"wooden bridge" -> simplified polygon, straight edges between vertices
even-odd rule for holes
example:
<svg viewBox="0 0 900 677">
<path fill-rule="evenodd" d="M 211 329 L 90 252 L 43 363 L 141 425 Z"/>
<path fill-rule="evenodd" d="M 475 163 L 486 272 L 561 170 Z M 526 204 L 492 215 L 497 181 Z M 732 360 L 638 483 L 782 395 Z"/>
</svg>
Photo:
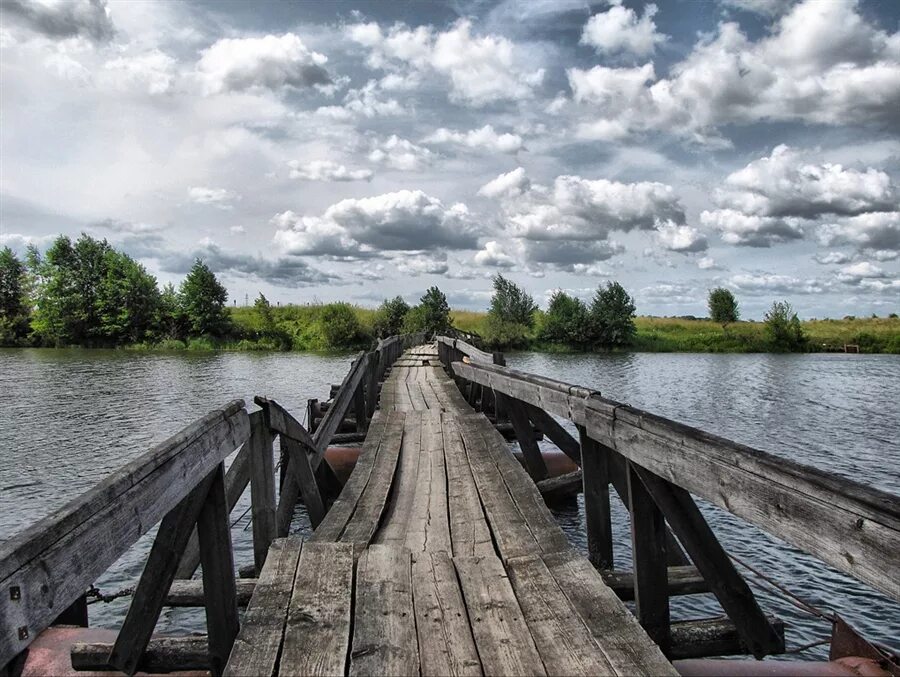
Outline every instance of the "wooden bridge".
<svg viewBox="0 0 900 677">
<path fill-rule="evenodd" d="M 359 355 L 327 407 L 311 408 L 307 427 L 272 399 L 256 398 L 260 410 L 249 414 L 239 400 L 197 422 L 0 548 L 0 665 L 14 673 L 26 665 L 28 645 L 52 624 L 84 619 L 84 590 L 157 521 L 161 523 L 122 627 L 113 643 L 78 643 L 70 649 L 73 668 L 159 671 L 202 668 L 229 675 L 387 674 L 410 675 L 677 674 L 671 659 L 745 652 L 760 657 L 784 650 L 784 624 L 764 613 L 690 496 L 703 497 L 899 600 L 900 509 L 897 497 L 736 444 L 603 398 L 598 392 L 506 368 L 501 355 L 485 353 L 460 340 L 412 335 L 380 342 L 377 350 Z M 536 483 L 551 482 L 537 440 L 537 429 L 577 464 L 583 486 L 589 557 L 575 551 L 545 505 Z M 254 557 L 250 578 L 236 580 L 228 515 L 248 484 L 251 490 Z M 166 604 L 206 607 L 207 635 L 161 638 L 152 633 Z M 610 485 L 626 504 L 632 522 L 633 571 L 613 571 Z M 669 596 L 712 591 L 729 618 L 674 623 L 669 618 Z M 359 460 L 345 485 L 340 484 L 324 455 L 333 438 L 349 426 L 365 436 Z M 297 499 L 305 503 L 315 533 L 307 541 L 287 535 Z M 496 427 L 509 420 L 523 457 L 520 464 Z M 273 462 L 273 440 L 279 438 L 283 472 L 278 483 Z M 557 419 L 576 424 L 577 440 Z M 241 447 L 226 473 L 224 459 Z M 622 600 L 635 600 L 634 615 Z M 191 579 L 200 564 L 203 580 Z"/>
</svg>

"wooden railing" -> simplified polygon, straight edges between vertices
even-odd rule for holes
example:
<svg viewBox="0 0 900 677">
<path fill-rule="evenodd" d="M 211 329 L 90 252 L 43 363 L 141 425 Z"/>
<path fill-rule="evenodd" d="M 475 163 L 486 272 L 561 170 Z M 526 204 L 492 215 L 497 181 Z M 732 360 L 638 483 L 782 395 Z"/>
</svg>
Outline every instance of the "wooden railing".
<svg viewBox="0 0 900 677">
<path fill-rule="evenodd" d="M 632 582 L 639 620 L 663 649 L 670 644 L 669 599 L 672 571 L 691 562 L 732 620 L 745 646 L 757 657 L 783 649 L 783 637 L 760 608 L 751 591 L 706 522 L 691 495 L 701 497 L 900 601 L 900 497 L 699 430 L 603 397 L 598 391 L 501 366 L 450 339 L 437 339 L 445 347 L 440 356 L 453 375 L 462 381 L 464 394 L 477 387 L 490 394 L 510 415 L 529 472 L 537 482 L 547 476 L 543 458 L 530 433 L 533 423 L 581 468 L 589 559 L 601 570 L 612 568 L 613 554 L 609 488 L 612 484 L 631 514 L 634 570 Z M 552 416 L 570 420 L 580 433 L 577 441 Z"/>
<path fill-rule="evenodd" d="M 315 432 L 310 432 L 274 400 L 255 397 L 262 410 L 249 413 L 240 399 L 214 411 L 123 467 L 92 489 L 0 546 L 0 673 L 15 672 L 31 642 L 49 626 L 77 617 L 87 624 L 86 592 L 101 575 L 158 522 L 159 527 L 125 619 L 114 644 L 87 644 L 73 648 L 73 665 L 82 669 L 116 668 L 127 673 L 149 668 L 173 668 L 165 660 L 170 653 L 181 659 L 176 667 L 210 669 L 217 675 L 224 666 L 239 628 L 238 602 L 246 603 L 247 587 L 236 583 L 229 514 L 250 485 L 255 572 L 260 572 L 273 539 L 287 534 L 298 494 L 304 499 L 313 527 L 324 517 L 326 502 L 342 488 L 323 455 L 343 421 L 352 413 L 358 428 L 364 430 L 375 410 L 379 381 L 405 348 L 425 341 L 425 334 L 412 334 L 381 340 L 375 350 L 357 356 Z M 207 637 L 150 640 L 164 606 L 206 606 Z M 279 435 L 285 467 L 278 504 L 272 442 Z M 202 566 L 202 587 L 189 580 L 193 575 Z M 226 473 L 224 459 L 237 449 L 237 453 Z"/>
</svg>

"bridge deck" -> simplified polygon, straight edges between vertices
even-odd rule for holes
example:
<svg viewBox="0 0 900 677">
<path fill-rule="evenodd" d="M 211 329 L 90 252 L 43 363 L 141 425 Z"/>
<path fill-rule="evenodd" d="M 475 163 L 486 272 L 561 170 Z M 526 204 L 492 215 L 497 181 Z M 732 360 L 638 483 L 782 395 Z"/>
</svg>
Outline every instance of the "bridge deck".
<svg viewBox="0 0 900 677">
<path fill-rule="evenodd" d="M 488 420 L 471 409 L 438 361 L 434 345 L 410 349 L 396 362 L 381 391 L 380 409 L 372 420 L 359 461 L 343 491 L 309 542 L 286 538 L 273 543 L 225 674 L 420 674 L 424 675 L 535 674 L 599 675 L 678 674 L 586 559 L 573 550 L 531 481 Z"/>
</svg>

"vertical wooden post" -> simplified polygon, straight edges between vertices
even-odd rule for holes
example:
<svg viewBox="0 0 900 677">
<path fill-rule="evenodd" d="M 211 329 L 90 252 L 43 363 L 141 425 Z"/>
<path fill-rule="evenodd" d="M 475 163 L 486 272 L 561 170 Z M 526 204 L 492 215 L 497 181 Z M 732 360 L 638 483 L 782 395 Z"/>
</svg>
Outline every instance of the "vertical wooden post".
<svg viewBox="0 0 900 677">
<path fill-rule="evenodd" d="M 496 396 L 494 404 L 494 412 L 495 422 L 499 423 L 507 419 L 507 415 L 503 407 L 502 397 Z M 493 352 L 493 362 L 495 365 L 506 366 L 506 363 L 504 354 L 500 352 Z"/>
<path fill-rule="evenodd" d="M 503 394 L 502 399 L 504 409 L 508 411 L 517 439 L 525 461 L 526 470 L 535 482 L 545 479 L 549 474 L 535 436 L 532 424 L 522 403 Z"/>
<path fill-rule="evenodd" d="M 261 410 L 250 415 L 251 433 L 249 442 L 250 456 L 250 472 L 251 506 L 254 552 L 254 561 L 257 573 L 261 571 L 271 543 L 276 537 L 276 519 L 275 484 L 273 457 L 273 439 L 266 420 L 264 411 Z"/>
<path fill-rule="evenodd" d="M 581 460 L 586 531 L 588 544 L 589 559 L 596 568 L 613 569 L 613 549 L 609 494 L 609 474 L 607 449 L 589 437 L 583 426 L 578 426 L 581 452 Z"/>
<path fill-rule="evenodd" d="M 318 403 L 318 399 L 312 398 L 307 400 L 307 428 L 310 434 L 314 434 L 316 429 L 315 420 L 315 414 L 316 406 Z"/>
<path fill-rule="evenodd" d="M 225 473 L 224 462 L 218 466 L 197 523 L 199 539 L 206 615 L 209 654 L 212 673 L 218 675 L 222 673 L 240 627 L 238 612 L 235 579 L 235 574 L 230 527 L 230 517 L 225 492 Z"/>
<path fill-rule="evenodd" d="M 293 476 L 301 494 L 309 516 L 311 524 L 314 530 L 321 522 L 326 512 L 316 478 L 310 462 L 309 455 L 305 447 L 291 439 L 281 434 L 281 444 L 287 451 L 290 461 Z M 293 505 L 291 505 L 291 514 L 293 511 Z M 293 501 L 296 502 L 296 494 Z"/>
<path fill-rule="evenodd" d="M 361 379 L 354 393 L 354 411 L 356 422 L 356 428 L 357 432 L 364 432 L 368 429 L 367 408 L 365 397 L 365 387 L 366 379 Z M 364 363 L 358 368 L 367 369 L 368 363 L 368 355 L 366 354 L 359 358 Z"/>
<path fill-rule="evenodd" d="M 666 527 L 663 515 L 642 483 L 632 464 L 627 462 L 628 501 L 631 513 L 635 602 L 638 620 L 648 634 L 660 647 L 663 653 L 668 653 L 671 644 L 668 592 L 668 570 L 666 554 Z"/>
<path fill-rule="evenodd" d="M 376 350 L 367 354 L 367 358 L 368 362 L 367 367 L 367 377 L 365 381 L 366 411 L 367 418 L 371 419 L 374 414 L 377 404 L 378 393 L 377 386 L 378 379 L 377 374 L 379 354 Z"/>
</svg>

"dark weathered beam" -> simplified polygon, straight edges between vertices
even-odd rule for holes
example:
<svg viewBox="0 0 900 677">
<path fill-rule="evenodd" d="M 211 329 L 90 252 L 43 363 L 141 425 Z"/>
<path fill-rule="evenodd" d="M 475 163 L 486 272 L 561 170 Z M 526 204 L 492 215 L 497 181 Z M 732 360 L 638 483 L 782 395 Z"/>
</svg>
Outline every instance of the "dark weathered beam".
<svg viewBox="0 0 900 677">
<path fill-rule="evenodd" d="M 313 438 L 302 424 L 281 405 L 277 401 L 260 396 L 256 396 L 253 401 L 261 407 L 265 413 L 268 426 L 272 431 L 294 440 L 311 448 L 316 448 L 316 444 Z"/>
<path fill-rule="evenodd" d="M 155 674 L 182 671 L 201 671 L 210 669 L 206 636 L 201 635 L 185 637 L 171 637 L 152 639 L 135 667 L 139 672 Z M 95 642 L 91 643 L 77 642 L 71 648 L 71 661 L 73 669 L 80 671 L 102 671 L 110 669 L 106 661 L 111 649 L 112 644 Z"/>
<path fill-rule="evenodd" d="M 631 514 L 631 523 L 636 615 L 641 625 L 666 655 L 670 646 L 670 613 L 668 599 L 668 571 L 666 560 L 665 520 L 662 513 L 652 499 L 633 468 L 627 470 L 628 501 Z"/>
<path fill-rule="evenodd" d="M 368 361 L 367 353 L 360 353 L 342 382 L 340 391 L 333 401 L 322 421 L 314 434 L 314 443 L 311 447 L 317 450 L 317 455 L 312 462 L 315 469 L 324 453 L 330 442 L 331 438 L 338 428 L 354 400 L 355 394 L 366 373 L 366 365 Z"/>
<path fill-rule="evenodd" d="M 580 468 L 579 470 L 549 478 L 536 482 L 536 486 L 546 502 L 550 503 L 575 496 L 582 491 L 583 477 Z"/>
<path fill-rule="evenodd" d="M 265 419 L 265 413 L 261 410 L 250 415 L 251 423 L 251 435 L 248 443 L 250 459 L 251 512 L 253 533 L 254 561 L 257 572 L 262 570 L 267 554 L 272 542 L 277 537 L 275 482 L 273 455 L 273 438 Z"/>
<path fill-rule="evenodd" d="M 612 568 L 614 563 L 609 491 L 610 479 L 608 464 L 608 452 L 587 435 L 583 427 L 579 427 L 581 443 L 581 460 L 582 466 L 585 521 L 589 559 L 594 566 L 603 569 Z"/>
<path fill-rule="evenodd" d="M 525 468 L 534 481 L 544 480 L 548 475 L 548 471 L 539 447 L 532 433 L 532 426 L 525 408 L 521 402 L 504 396 L 503 405 L 509 416 L 516 434 L 517 440 L 525 461 Z"/>
<path fill-rule="evenodd" d="M 675 622 L 671 625 L 672 644 L 669 654 L 670 660 L 678 660 L 716 656 L 739 655 L 750 653 L 742 641 L 739 633 L 732 622 L 726 618 L 707 619 Z M 785 647 L 784 633 L 785 629 L 784 622 L 773 616 L 768 616 L 767 620 L 779 638 L 778 650 L 772 653 L 784 653 Z"/>
<path fill-rule="evenodd" d="M 669 566 L 667 575 L 668 585 L 668 593 L 670 597 L 693 594 L 708 593 L 711 589 L 695 566 Z M 634 601 L 634 575 L 632 571 L 602 570 L 600 572 L 605 582 L 617 595 L 622 601 Z"/>
<path fill-rule="evenodd" d="M 311 456 L 303 446 L 291 439 L 282 437 L 281 443 L 288 453 L 290 460 L 290 465 L 294 470 L 298 486 L 309 516 L 312 527 L 316 528 L 324 517 L 326 512 L 315 474 L 311 464 Z"/>
<path fill-rule="evenodd" d="M 189 580 L 174 580 L 165 599 L 164 605 L 172 607 L 201 607 L 205 605 L 203 581 L 198 579 Z M 236 578 L 235 585 L 238 607 L 246 607 L 250 600 L 257 582 L 257 578 Z"/>
<path fill-rule="evenodd" d="M 752 591 L 736 569 L 727 553 L 721 545 L 688 492 L 633 464 L 629 463 L 662 512 L 721 605 L 735 625 L 744 644 L 757 659 L 777 651 L 783 647 L 783 640 L 769 623 L 758 604 Z"/>
<path fill-rule="evenodd" d="M 526 409 L 533 424 L 576 464 L 581 466 L 581 444 L 549 414 L 541 408 L 526 403 Z"/>
</svg>

